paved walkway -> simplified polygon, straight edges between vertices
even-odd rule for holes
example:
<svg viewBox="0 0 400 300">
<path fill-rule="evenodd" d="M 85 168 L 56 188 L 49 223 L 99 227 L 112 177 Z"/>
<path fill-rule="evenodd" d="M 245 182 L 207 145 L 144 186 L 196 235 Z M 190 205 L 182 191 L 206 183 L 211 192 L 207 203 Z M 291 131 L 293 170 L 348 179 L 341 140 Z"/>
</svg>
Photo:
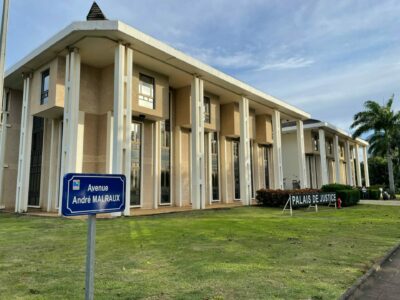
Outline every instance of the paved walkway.
<svg viewBox="0 0 400 300">
<path fill-rule="evenodd" d="M 360 204 L 377 205 L 395 206 L 400 206 L 400 201 L 398 200 L 360 200 Z"/>
<path fill-rule="evenodd" d="M 398 250 L 382 265 L 381 269 L 376 272 L 370 277 L 364 283 L 349 299 L 357 299 L 370 300 L 374 299 L 385 300 L 400 299 L 400 250 Z"/>
</svg>

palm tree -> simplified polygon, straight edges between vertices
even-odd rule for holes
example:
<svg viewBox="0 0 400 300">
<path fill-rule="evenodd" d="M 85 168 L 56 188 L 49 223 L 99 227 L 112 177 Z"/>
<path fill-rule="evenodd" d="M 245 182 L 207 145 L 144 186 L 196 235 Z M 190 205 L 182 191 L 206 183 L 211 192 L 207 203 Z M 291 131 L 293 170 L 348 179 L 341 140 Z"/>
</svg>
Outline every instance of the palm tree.
<svg viewBox="0 0 400 300">
<path fill-rule="evenodd" d="M 369 153 L 376 155 L 386 156 L 388 165 L 389 185 L 390 194 L 395 194 L 395 190 L 393 170 L 393 155 L 396 151 L 398 142 L 395 138 L 399 136 L 400 117 L 400 113 L 393 111 L 392 106 L 394 99 L 394 95 L 389 99 L 386 104 L 381 105 L 374 101 L 369 100 L 364 103 L 365 110 L 355 114 L 351 128 L 355 130 L 353 134 L 353 139 L 364 134 L 372 132 L 368 139 L 370 144 Z"/>
</svg>

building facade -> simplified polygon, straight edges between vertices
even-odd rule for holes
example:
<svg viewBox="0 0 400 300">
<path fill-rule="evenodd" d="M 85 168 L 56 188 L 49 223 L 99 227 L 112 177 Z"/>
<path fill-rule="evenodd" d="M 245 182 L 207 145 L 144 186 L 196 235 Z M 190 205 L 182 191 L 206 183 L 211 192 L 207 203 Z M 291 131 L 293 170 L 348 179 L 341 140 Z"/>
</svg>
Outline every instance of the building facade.
<svg viewBox="0 0 400 300">
<path fill-rule="evenodd" d="M 73 23 L 8 70 L 5 79 L 6 92 L 2 105 L 0 143 L 0 204 L 2 208 L 22 213 L 33 209 L 54 212 L 60 211 L 62 180 L 65 173 L 106 173 L 125 174 L 127 179 L 127 205 L 124 214 L 129 215 L 140 209 L 156 209 L 167 206 L 200 209 L 217 204 L 234 203 L 249 205 L 255 196 L 255 190 L 262 188 L 284 188 L 284 176 L 281 128 L 282 123 L 295 122 L 297 136 L 303 136 L 303 120 L 309 119 L 310 115 L 282 101 L 253 88 L 150 37 L 119 21 L 98 20 Z M 302 137 L 295 145 L 298 152 L 305 151 Z"/>
<path fill-rule="evenodd" d="M 369 186 L 369 177 L 367 151 L 368 143 L 360 138 L 353 139 L 350 134 L 328 123 L 312 119 L 303 122 L 303 137 L 299 137 L 297 133 L 298 129 L 292 121 L 282 125 L 282 145 L 284 161 L 283 162 L 284 185 L 285 189 L 289 189 L 301 187 L 306 188 L 320 188 L 322 185 L 334 183 L 345 184 L 358 187 Z M 299 152 L 296 147 L 299 138 L 304 140 L 304 152 Z M 362 175 L 360 155 L 362 156 L 364 169 Z M 300 164 L 305 168 L 299 168 Z"/>
</svg>

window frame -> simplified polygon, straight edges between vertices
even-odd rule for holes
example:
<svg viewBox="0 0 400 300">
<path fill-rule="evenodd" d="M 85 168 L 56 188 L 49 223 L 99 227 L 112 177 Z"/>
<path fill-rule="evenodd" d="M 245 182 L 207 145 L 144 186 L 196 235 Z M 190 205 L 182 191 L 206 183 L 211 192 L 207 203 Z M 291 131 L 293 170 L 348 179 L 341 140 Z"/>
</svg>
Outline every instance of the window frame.
<svg viewBox="0 0 400 300">
<path fill-rule="evenodd" d="M 50 68 L 47 69 L 41 72 L 41 79 L 40 98 L 40 105 L 44 105 L 48 104 L 49 96 L 50 77 Z M 44 90 L 45 86 L 45 82 L 46 76 L 48 79 L 48 85 L 47 90 Z"/>
<path fill-rule="evenodd" d="M 156 96 L 155 81 L 155 77 L 148 75 L 147 75 L 143 73 L 139 73 L 138 94 L 138 105 L 141 107 L 154 110 L 156 107 Z M 148 98 L 150 99 L 149 95 L 148 95 L 141 93 L 141 86 L 142 82 L 145 83 L 150 84 L 145 81 L 141 79 L 143 77 L 149 79 L 152 81 L 152 104 L 152 108 L 150 108 L 144 105 L 141 105 L 140 101 L 146 101 L 150 103 L 151 103 L 151 102 L 143 99 L 140 99 L 140 97 Z"/>
</svg>

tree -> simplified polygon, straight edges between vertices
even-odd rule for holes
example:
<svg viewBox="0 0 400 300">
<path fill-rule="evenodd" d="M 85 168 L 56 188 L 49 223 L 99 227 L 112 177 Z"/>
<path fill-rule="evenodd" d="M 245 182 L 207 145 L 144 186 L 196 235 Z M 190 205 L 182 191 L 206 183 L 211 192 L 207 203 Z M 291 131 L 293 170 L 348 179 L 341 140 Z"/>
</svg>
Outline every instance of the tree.
<svg viewBox="0 0 400 300">
<path fill-rule="evenodd" d="M 371 154 L 379 156 L 386 156 L 389 179 L 389 190 L 391 195 L 395 194 L 395 190 L 393 166 L 393 155 L 397 152 L 398 146 L 398 142 L 396 139 L 400 134 L 399 130 L 400 122 L 400 116 L 399 112 L 394 112 L 392 106 L 394 99 L 394 94 L 385 104 L 381 105 L 375 101 L 370 100 L 365 102 L 364 105 L 365 110 L 355 114 L 351 128 L 355 130 L 353 134 L 353 138 L 359 137 L 363 134 L 373 133 L 368 138 L 370 146 L 368 150 Z"/>
</svg>

